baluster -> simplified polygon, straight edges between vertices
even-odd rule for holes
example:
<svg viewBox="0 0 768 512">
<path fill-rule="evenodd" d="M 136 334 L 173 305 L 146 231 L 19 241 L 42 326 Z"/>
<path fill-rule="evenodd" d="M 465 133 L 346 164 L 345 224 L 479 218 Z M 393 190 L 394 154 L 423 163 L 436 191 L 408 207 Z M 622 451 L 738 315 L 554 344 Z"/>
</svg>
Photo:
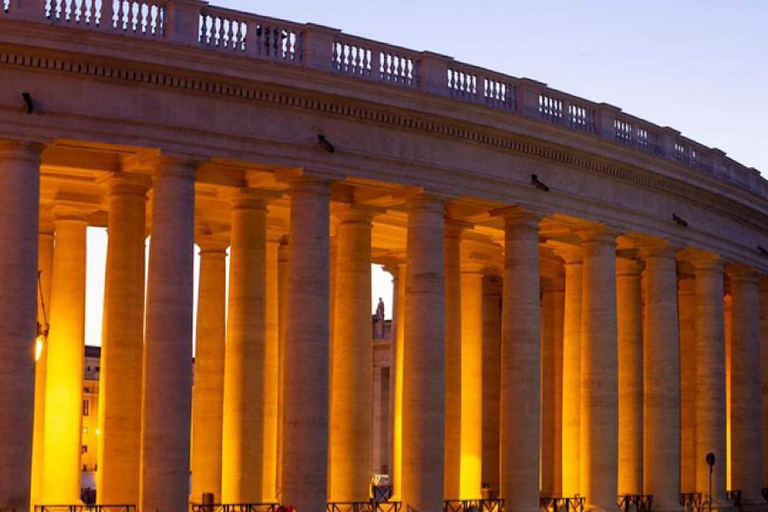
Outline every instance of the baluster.
<svg viewBox="0 0 768 512">
<path fill-rule="evenodd" d="M 236 22 L 231 19 L 227 21 L 228 25 L 227 38 L 228 40 L 226 45 L 228 49 L 235 50 L 237 29 L 235 28 Z"/>
<path fill-rule="evenodd" d="M 332 57 L 332 61 L 337 70 L 340 70 L 340 61 L 341 57 L 340 52 L 340 43 L 336 42 L 333 43 L 332 50 L 333 54 Z"/>
<path fill-rule="evenodd" d="M 402 78 L 404 77 L 405 67 L 405 59 L 401 56 L 397 56 L 397 73 L 395 78 L 395 82 L 400 83 L 402 82 Z"/>
</svg>

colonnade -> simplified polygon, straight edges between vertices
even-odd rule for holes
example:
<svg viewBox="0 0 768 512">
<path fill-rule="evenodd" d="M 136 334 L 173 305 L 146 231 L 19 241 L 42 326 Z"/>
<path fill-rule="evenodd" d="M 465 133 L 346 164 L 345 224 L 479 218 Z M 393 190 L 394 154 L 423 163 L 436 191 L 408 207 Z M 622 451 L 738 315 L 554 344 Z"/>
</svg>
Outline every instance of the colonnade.
<svg viewBox="0 0 768 512">
<path fill-rule="evenodd" d="M 541 222 L 553 213 L 535 204 L 490 210 L 490 221 L 503 232 L 503 265 L 489 276 L 489 264 L 467 252 L 462 235 L 474 225 L 448 215 L 451 199 L 424 189 L 406 189 L 400 205 L 407 218 L 405 252 L 389 262 L 397 281 L 392 350 L 392 475 L 396 498 L 418 511 L 438 512 L 446 499 L 479 499 L 483 482 L 497 490 L 509 511 L 534 512 L 543 493 L 585 496 L 588 509 L 615 510 L 617 494 L 653 494 L 655 510 L 680 510 L 679 492 L 708 492 L 707 453 L 714 453 L 713 507 L 726 509 L 726 446 L 730 443 L 731 488 L 741 490 L 744 507 L 760 508 L 766 461 L 762 451 L 766 394 L 760 387 L 766 366 L 768 284 L 752 268 L 725 262 L 720 256 L 593 222 L 575 222 L 567 241 L 542 240 Z M 180 511 L 207 492 L 223 503 L 281 502 L 302 511 L 324 511 L 327 502 L 369 500 L 372 435 L 371 402 L 371 277 L 373 221 L 383 210 L 348 198 L 331 211 L 331 193 L 337 178 L 308 172 L 284 174 L 282 190 L 259 190 L 258 181 L 227 189 L 230 221 L 228 230 L 209 229 L 195 214 L 195 161 L 160 156 L 143 172 L 115 172 L 103 179 L 109 211 L 99 426 L 98 502 L 138 504 L 142 511 Z M 24 510 L 32 503 L 78 503 L 87 209 L 71 201 L 55 199 L 52 210 L 55 250 L 50 247 L 50 226 L 39 217 L 40 145 L 3 142 L 0 148 L 0 247 L 8 248 L 0 259 L 0 406 L 8 420 L 0 423 L 0 509 Z M 38 265 L 50 279 L 50 334 L 35 372 L 34 349 Z M 194 392 L 192 385 L 193 249 L 195 242 L 201 247 Z M 731 407 L 726 411 L 725 315 L 723 305 L 726 282 L 732 299 L 729 387 Z M 285 194 L 291 199 L 288 225 L 279 233 L 269 227 L 270 202 Z M 541 250 L 557 254 L 558 275 L 542 282 Z M 151 237 L 149 261 L 144 261 L 146 219 Z M 228 293 L 225 281 L 228 245 L 230 266 Z M 331 218 L 336 220 L 331 251 Z M 149 265 L 145 298 L 144 270 Z M 151 194 L 150 215 L 144 201 Z"/>
</svg>

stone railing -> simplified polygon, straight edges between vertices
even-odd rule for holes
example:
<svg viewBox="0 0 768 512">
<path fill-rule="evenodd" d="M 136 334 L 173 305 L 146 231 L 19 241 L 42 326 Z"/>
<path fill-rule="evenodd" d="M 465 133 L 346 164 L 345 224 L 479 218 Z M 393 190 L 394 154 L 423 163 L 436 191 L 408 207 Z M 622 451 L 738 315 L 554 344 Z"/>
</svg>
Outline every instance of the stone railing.
<svg viewBox="0 0 768 512">
<path fill-rule="evenodd" d="M 300 24 L 217 7 L 198 0 L 1 0 L 0 19 L 19 19 L 171 42 L 347 75 L 353 78 L 420 91 L 533 118 L 624 145 L 646 153 L 670 160 L 728 181 L 763 197 L 768 197 L 768 183 L 756 169 L 746 167 L 727 157 L 724 152 L 698 144 L 669 127 L 662 127 L 624 113 L 621 109 L 604 103 L 596 103 L 549 88 L 545 84 L 528 79 L 514 77 L 454 61 L 452 58 L 429 52 L 419 52 L 342 33 L 338 30 L 311 24 Z"/>
</svg>

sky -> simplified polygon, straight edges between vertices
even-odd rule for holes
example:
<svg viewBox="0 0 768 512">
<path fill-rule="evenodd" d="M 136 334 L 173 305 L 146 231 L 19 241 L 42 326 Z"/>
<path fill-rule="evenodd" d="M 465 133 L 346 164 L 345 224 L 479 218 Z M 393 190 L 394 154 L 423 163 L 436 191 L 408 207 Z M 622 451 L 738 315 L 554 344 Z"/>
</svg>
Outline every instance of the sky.
<svg viewBox="0 0 768 512">
<path fill-rule="evenodd" d="M 479 1 L 391 0 L 384 2 L 337 0 L 330 2 L 300 0 L 265 2 L 238 0 L 212 0 L 211 4 L 301 23 L 309 22 L 342 30 L 347 33 L 416 50 L 429 50 L 465 62 L 517 77 L 527 77 L 596 102 L 607 102 L 631 114 L 663 126 L 670 126 L 706 146 L 717 147 L 742 164 L 768 172 L 768 0 L 647 0 L 631 2 L 624 0 L 487 0 Z M 86 322 L 86 343 L 100 345 L 106 233 L 102 230 L 89 228 Z M 384 298 L 388 319 L 391 312 L 391 277 L 379 267 L 372 268 L 373 310 L 379 297 Z"/>
</svg>

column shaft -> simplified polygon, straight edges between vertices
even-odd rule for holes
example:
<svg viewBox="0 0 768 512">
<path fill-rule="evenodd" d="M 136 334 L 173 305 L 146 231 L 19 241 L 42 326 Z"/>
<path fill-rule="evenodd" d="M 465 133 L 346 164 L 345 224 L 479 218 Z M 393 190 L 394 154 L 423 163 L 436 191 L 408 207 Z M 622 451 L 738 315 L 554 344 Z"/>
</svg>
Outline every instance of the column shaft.
<svg viewBox="0 0 768 512">
<path fill-rule="evenodd" d="M 281 238 L 278 250 L 278 373 L 278 403 L 277 414 L 278 418 L 277 441 L 277 496 L 281 496 L 282 492 L 283 442 L 284 436 L 283 430 L 284 420 L 284 386 L 285 366 L 284 362 L 286 338 L 286 320 L 287 312 L 289 247 L 287 234 Z"/>
<path fill-rule="evenodd" d="M 284 362 L 282 502 L 303 511 L 323 511 L 327 501 L 327 487 L 329 384 L 329 187 L 327 182 L 300 178 L 291 184 L 290 250 Z"/>
<path fill-rule="evenodd" d="M 264 417 L 264 376 L 266 320 L 265 298 L 266 258 L 266 201 L 257 197 L 257 192 L 246 189 L 233 193 L 231 215 L 232 219 L 226 352 L 225 361 L 222 460 L 222 503 L 253 503 L 262 501 L 263 467 L 262 457 Z"/>
<path fill-rule="evenodd" d="M 279 237 L 273 237 L 267 241 L 266 266 L 266 326 L 264 380 L 265 400 L 264 404 L 263 479 L 263 500 L 273 502 L 277 500 L 277 456 L 279 384 L 279 315 L 278 266 Z"/>
<path fill-rule="evenodd" d="M 644 277 L 646 294 L 644 365 L 643 377 L 644 381 L 644 438 L 643 463 L 644 493 L 653 495 L 655 507 L 662 511 L 681 509 L 679 502 L 680 484 L 680 377 L 677 296 L 677 274 L 674 248 L 666 247 L 643 249 L 646 268 Z"/>
<path fill-rule="evenodd" d="M 759 299 L 760 303 L 759 307 L 761 358 L 761 374 L 762 378 L 761 387 L 762 438 L 764 454 L 762 458 L 762 487 L 768 487 L 768 452 L 768 432 L 768 276 L 763 276 L 759 282 Z"/>
<path fill-rule="evenodd" d="M 103 336 L 100 363 L 98 460 L 97 485 L 99 503 L 139 503 L 141 421 L 141 398 L 145 285 L 145 247 L 146 213 L 145 209 L 147 186 L 140 181 L 138 176 L 113 175 L 107 181 L 109 209 L 108 240 L 105 287 Z"/>
<path fill-rule="evenodd" d="M 562 443 L 562 364 L 563 334 L 563 284 L 558 277 L 543 279 L 543 286 L 541 294 L 541 347 L 542 352 L 541 363 L 542 393 L 541 466 L 542 494 L 547 495 L 561 495 L 561 488 L 562 461 L 561 457 Z"/>
<path fill-rule="evenodd" d="M 696 492 L 695 418 L 696 361 L 695 356 L 696 351 L 695 310 L 695 282 L 691 275 L 679 280 L 678 295 L 679 335 L 680 347 L 680 395 L 681 407 L 680 411 L 681 433 L 680 439 L 681 461 L 681 493 L 687 493 Z"/>
<path fill-rule="evenodd" d="M 44 460 L 43 501 L 50 504 L 61 504 L 78 503 L 80 499 L 82 406 L 82 391 L 84 352 L 86 257 L 86 219 L 73 205 L 55 212 L 56 241 L 51 296 L 51 327 L 48 345 L 48 360 L 45 397 L 46 403 L 44 445 Z"/>
<path fill-rule="evenodd" d="M 0 494 L 0 508 L 26 510 L 29 506 L 30 476 L 32 453 L 35 388 L 34 356 L 37 255 L 38 247 L 40 146 L 0 142 L 0 188 L 5 196 L 0 203 L 0 245 L 5 251 L 0 261 L 0 372 L 0 405 L 4 418 L 0 425 Z"/>
<path fill-rule="evenodd" d="M 200 258 L 194 380 L 192 408 L 192 483 L 191 502 L 200 503 L 204 493 L 213 493 L 217 504 L 221 499 L 222 467 L 222 446 L 226 321 L 226 242 L 211 235 L 199 236 Z"/>
<path fill-rule="evenodd" d="M 406 295 L 407 269 L 405 263 L 400 263 L 398 267 L 398 277 L 395 292 L 397 296 L 396 329 L 392 334 L 394 350 L 392 360 L 392 372 L 394 392 L 393 401 L 393 422 L 392 465 L 391 472 L 394 498 L 402 498 L 402 464 L 403 456 L 402 452 L 403 440 L 403 396 L 405 339 Z"/>
<path fill-rule="evenodd" d="M 513 512 L 535 512 L 539 507 L 540 437 L 540 383 L 541 353 L 540 343 L 539 244 L 538 217 L 511 208 L 504 216 L 505 224 L 505 256 L 503 301 L 501 391 L 501 497 L 508 500 L 507 509 Z"/>
<path fill-rule="evenodd" d="M 500 486 L 499 474 L 500 454 L 500 410 L 501 330 L 501 279 L 497 276 L 489 275 L 484 278 L 483 283 L 483 358 L 482 373 L 483 413 L 482 417 L 483 429 L 482 437 L 483 447 L 482 459 L 483 471 L 482 481 L 487 484 L 492 491 L 498 493 Z"/>
<path fill-rule="evenodd" d="M 483 292 L 483 274 L 480 268 L 462 270 L 461 277 L 461 467 L 460 494 L 461 499 L 477 499 L 481 498 L 482 478 L 483 433 Z"/>
<path fill-rule="evenodd" d="M 581 435 L 581 483 L 588 509 L 611 510 L 616 508 L 618 445 L 618 380 L 617 335 L 616 270 L 614 237 L 606 233 L 586 234 L 584 243 L 582 325 Z"/>
<path fill-rule="evenodd" d="M 730 271 L 732 300 L 731 341 L 731 426 L 732 488 L 742 490 L 742 505 L 748 509 L 756 509 L 764 506 L 760 492 L 763 451 L 761 407 L 760 334 L 758 277 L 756 272 L 749 268 L 737 266 Z"/>
<path fill-rule="evenodd" d="M 154 177 L 145 338 L 144 371 L 141 503 L 140 510 L 181 511 L 188 507 L 189 489 L 192 359 L 194 224 L 195 195 L 194 172 L 190 164 L 168 159 L 158 161 Z"/>
<path fill-rule="evenodd" d="M 330 484 L 329 501 L 367 501 L 370 493 L 370 478 L 372 437 L 372 368 L 371 275 L 371 215 L 365 212 L 353 210 L 341 215 L 337 229 L 337 256 L 335 322 L 331 376 L 332 385 L 330 425 Z"/>
<path fill-rule="evenodd" d="M 618 395 L 618 451 L 619 455 L 618 474 L 618 494 L 643 494 L 643 316 L 641 290 L 641 275 L 642 267 L 639 261 L 621 258 L 617 262 L 616 299 L 617 307 Z"/>
<path fill-rule="evenodd" d="M 581 456 L 581 344 L 583 288 L 582 284 L 583 262 L 580 255 L 564 254 L 565 264 L 565 295 L 564 318 L 563 362 L 562 461 L 562 490 L 564 497 L 582 493 L 580 474 Z"/>
<path fill-rule="evenodd" d="M 408 199 L 407 271 L 405 337 L 403 360 L 402 465 L 401 496 L 403 503 L 421 512 L 437 512 L 442 510 L 444 492 L 445 378 L 445 282 L 443 201 L 427 195 L 419 195 Z"/>
<path fill-rule="evenodd" d="M 454 221 L 446 218 L 444 239 L 445 287 L 445 428 L 444 451 L 445 455 L 444 466 L 444 499 L 454 500 L 461 498 L 461 483 L 462 461 L 461 453 L 462 407 L 462 314 L 461 281 L 461 235 L 464 227 Z"/>
</svg>

